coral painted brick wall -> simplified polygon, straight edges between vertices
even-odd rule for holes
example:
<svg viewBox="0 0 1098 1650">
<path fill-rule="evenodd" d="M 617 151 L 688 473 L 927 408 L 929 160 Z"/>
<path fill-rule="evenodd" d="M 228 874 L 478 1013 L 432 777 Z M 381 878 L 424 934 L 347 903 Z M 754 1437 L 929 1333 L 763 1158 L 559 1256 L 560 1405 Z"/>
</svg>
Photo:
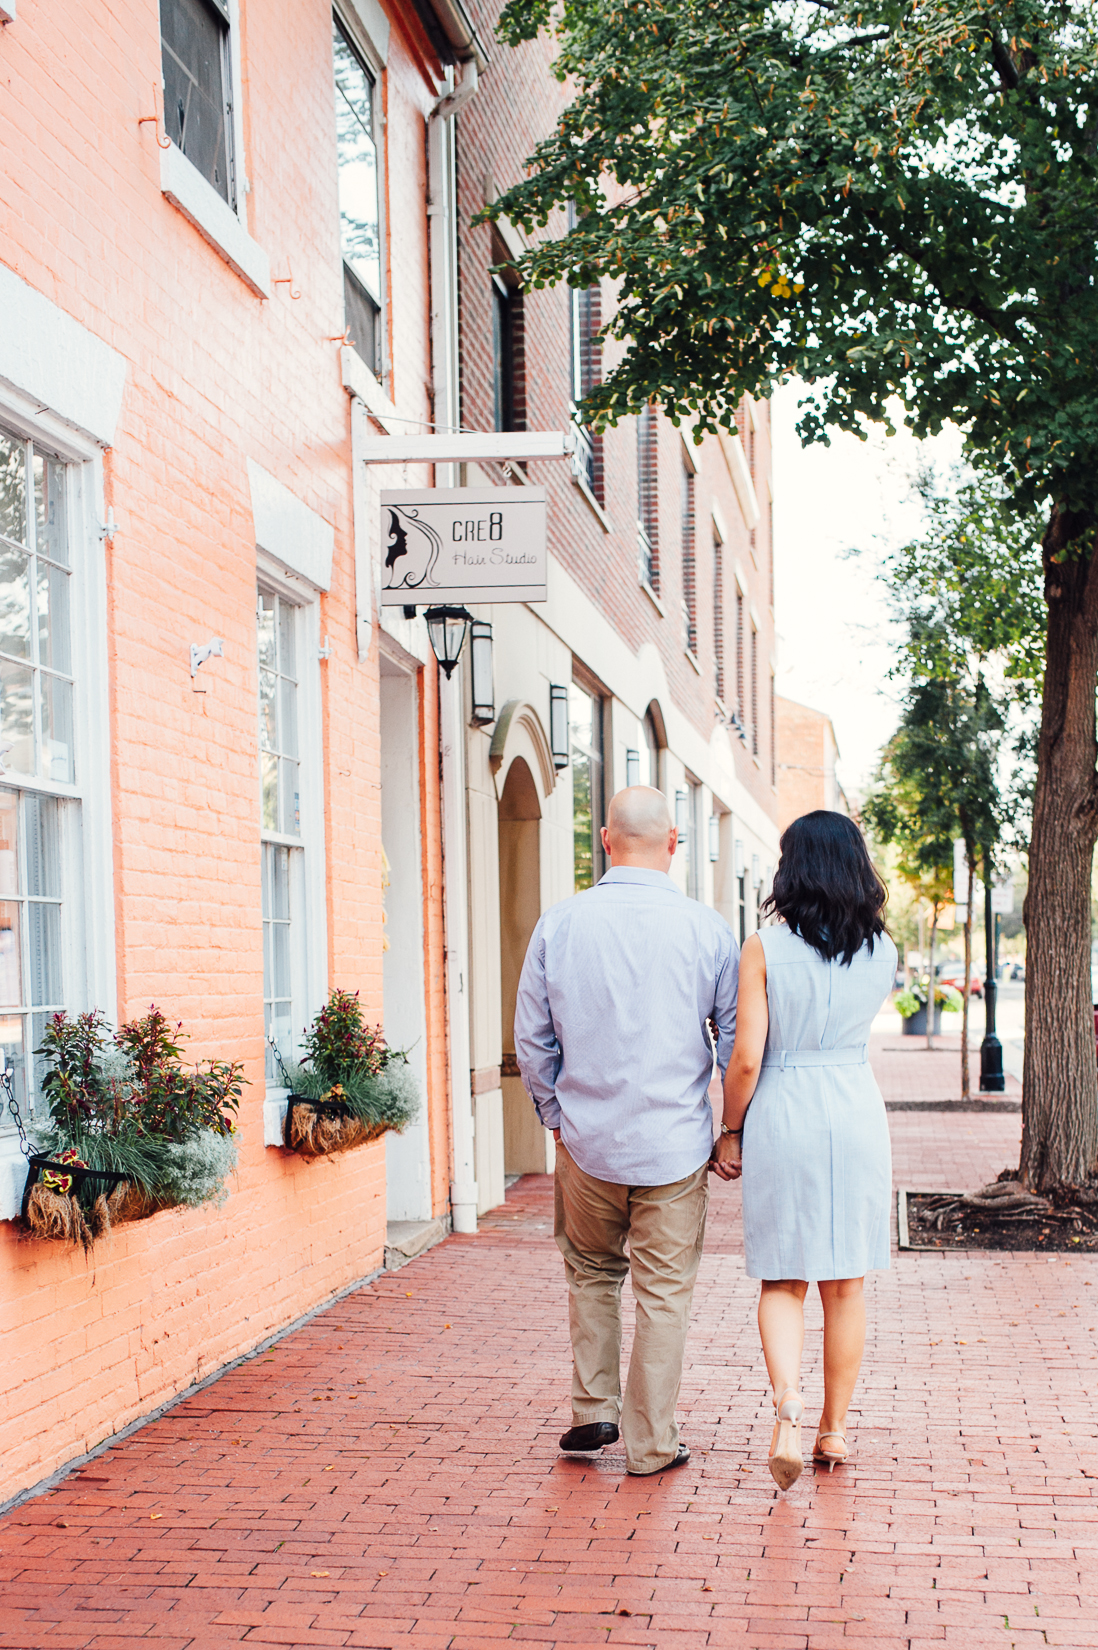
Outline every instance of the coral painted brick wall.
<svg viewBox="0 0 1098 1650">
<path fill-rule="evenodd" d="M 261 300 L 161 192 L 157 127 L 146 123 L 162 80 L 157 0 L 124 0 L 108 10 L 65 0 L 21 0 L 17 21 L 0 32 L 0 65 L 6 92 L 0 259 L 127 360 L 123 412 L 103 477 L 119 528 L 107 552 L 114 879 L 119 1016 L 132 1017 L 154 1001 L 192 1033 L 192 1055 L 244 1059 L 249 1084 L 241 1112 L 239 1173 L 224 1207 L 168 1212 L 120 1229 L 87 1257 L 0 1223 L 3 1500 L 382 1263 L 385 1223 L 385 1144 L 310 1164 L 263 1142 L 263 971 L 260 887 L 255 539 L 246 461 L 258 463 L 335 529 L 332 587 L 320 600 L 320 628 L 332 647 L 321 669 L 328 983 L 360 989 L 370 1019 L 382 1016 L 378 646 L 360 662 L 356 646 L 349 398 L 341 383 L 339 343 L 343 320 L 329 7 L 310 0 L 248 0 L 233 47 L 242 61 L 247 227 L 280 282 Z M 405 411 L 430 418 L 424 116 L 436 94 L 418 24 L 394 8 L 385 86 L 390 226 L 389 357 Z M 442 980 L 437 763 L 426 757 L 422 784 L 428 980 Z M 435 1208 L 444 1209 L 448 1168 L 443 1006 L 437 983 L 428 1005 Z M 203 668 L 203 694 L 191 689 L 189 644 L 222 635 L 225 656 Z M 425 746 L 435 751 L 433 662 L 423 701 Z"/>
</svg>

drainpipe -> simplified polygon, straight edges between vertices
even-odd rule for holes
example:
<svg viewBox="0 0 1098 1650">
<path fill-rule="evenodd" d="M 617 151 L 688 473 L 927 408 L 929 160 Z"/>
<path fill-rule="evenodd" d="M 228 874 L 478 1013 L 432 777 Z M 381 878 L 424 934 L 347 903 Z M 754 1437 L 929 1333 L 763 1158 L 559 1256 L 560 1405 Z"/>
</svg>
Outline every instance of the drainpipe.
<svg viewBox="0 0 1098 1650">
<path fill-rule="evenodd" d="M 453 1151 L 451 1202 L 453 1231 L 476 1233 L 478 1194 L 475 1167 L 474 1116 L 470 1066 L 468 885 L 465 773 L 464 671 L 460 664 L 449 681 L 439 678 L 439 721 L 450 1083 Z M 448 72 L 449 87 L 428 118 L 428 200 L 431 303 L 431 343 L 435 430 L 448 431 L 460 428 L 456 213 L 455 114 L 478 90 L 477 53 L 465 62 L 460 82 L 453 84 L 453 71 Z M 456 485 L 456 465 L 435 466 L 435 485 Z"/>
</svg>

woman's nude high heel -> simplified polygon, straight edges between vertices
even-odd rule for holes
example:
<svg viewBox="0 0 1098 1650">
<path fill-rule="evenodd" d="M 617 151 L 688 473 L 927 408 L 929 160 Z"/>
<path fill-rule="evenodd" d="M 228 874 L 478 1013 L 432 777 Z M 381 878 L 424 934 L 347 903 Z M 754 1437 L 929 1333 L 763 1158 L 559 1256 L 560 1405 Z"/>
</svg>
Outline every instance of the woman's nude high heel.
<svg viewBox="0 0 1098 1650">
<path fill-rule="evenodd" d="M 818 1433 L 813 1450 L 813 1459 L 821 1463 L 827 1462 L 830 1474 L 836 1465 L 845 1463 L 849 1458 L 849 1451 L 845 1434 L 838 1431 L 823 1431 Z M 824 1445 L 824 1439 L 840 1439 L 840 1449 L 833 1446 L 829 1448 Z"/>
<path fill-rule="evenodd" d="M 768 1463 L 773 1479 L 784 1492 L 801 1476 L 804 1464 L 800 1440 L 800 1424 L 805 1405 L 794 1387 L 786 1387 L 775 1400 L 777 1416 Z"/>
</svg>

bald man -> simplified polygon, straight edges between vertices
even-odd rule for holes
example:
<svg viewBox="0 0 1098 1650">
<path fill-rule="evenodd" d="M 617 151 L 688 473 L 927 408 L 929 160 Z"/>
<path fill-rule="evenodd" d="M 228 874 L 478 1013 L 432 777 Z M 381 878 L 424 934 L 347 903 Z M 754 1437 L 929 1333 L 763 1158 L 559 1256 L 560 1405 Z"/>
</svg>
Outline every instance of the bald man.
<svg viewBox="0 0 1098 1650">
<path fill-rule="evenodd" d="M 544 912 L 532 936 L 518 988 L 514 1040 L 520 1072 L 542 1122 L 557 1139 L 555 1235 L 565 1263 L 573 1356 L 572 1426 L 559 1441 L 565 1454 L 591 1454 L 623 1438 L 628 1473 L 646 1476 L 686 1464 L 690 1451 L 680 1441 L 675 1416 L 692 1295 L 703 1243 L 713 1131 L 708 1094 L 713 1058 L 707 1020 L 718 1026 L 717 1061 L 723 1074 L 734 1034 L 739 953 L 732 930 L 716 912 L 681 894 L 668 874 L 678 840 L 662 792 L 638 785 L 615 794 L 601 836 L 612 865 L 597 885 Z M 621 1287 L 629 1269 L 636 1303 L 636 1329 L 624 1400 L 620 1386 Z"/>
</svg>

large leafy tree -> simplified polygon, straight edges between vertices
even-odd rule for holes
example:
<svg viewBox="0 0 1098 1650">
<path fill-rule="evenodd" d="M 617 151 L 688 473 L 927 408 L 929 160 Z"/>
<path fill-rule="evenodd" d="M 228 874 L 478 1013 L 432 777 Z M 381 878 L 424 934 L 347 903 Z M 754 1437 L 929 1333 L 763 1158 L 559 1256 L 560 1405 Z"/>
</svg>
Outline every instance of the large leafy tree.
<svg viewBox="0 0 1098 1650">
<path fill-rule="evenodd" d="M 799 426 L 804 440 L 824 438 L 829 425 L 858 432 L 864 418 L 887 421 L 897 401 L 915 434 L 933 434 L 949 419 L 963 426 L 971 458 L 1000 476 L 1018 509 L 1043 512 L 1042 559 L 1048 622 L 1028 901 L 1026 1113 L 1033 1144 L 1026 1171 L 1039 1187 L 1085 1179 L 1098 1154 L 1098 1096 L 1089 1006 L 1089 884 L 1098 823 L 1094 693 L 1098 666 L 1098 308 L 1094 250 L 1098 226 L 1098 20 L 1095 5 L 1016 0 L 993 10 L 957 0 L 570 0 L 509 0 L 498 28 L 514 44 L 551 25 L 559 36 L 558 68 L 574 95 L 520 183 L 492 206 L 538 234 L 521 265 L 527 283 L 614 281 L 618 303 L 607 329 L 626 343 L 620 361 L 591 395 L 583 416 L 611 422 L 654 400 L 699 431 L 729 425 L 744 393 L 761 396 L 792 372 L 815 385 Z M 558 234 L 564 204 L 574 205 L 574 228 Z"/>
</svg>

